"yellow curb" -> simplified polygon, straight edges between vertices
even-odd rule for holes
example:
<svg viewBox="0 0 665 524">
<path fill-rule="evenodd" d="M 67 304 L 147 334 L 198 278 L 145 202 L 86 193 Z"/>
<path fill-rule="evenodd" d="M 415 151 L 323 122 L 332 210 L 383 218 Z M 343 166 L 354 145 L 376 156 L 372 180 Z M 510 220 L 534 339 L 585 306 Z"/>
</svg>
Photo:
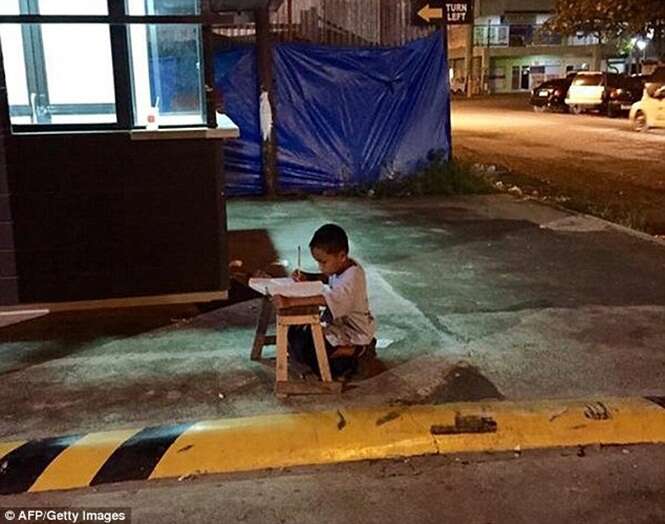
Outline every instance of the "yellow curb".
<svg viewBox="0 0 665 524">
<path fill-rule="evenodd" d="M 650 400 L 643 398 L 595 398 L 591 399 L 518 402 L 488 401 L 425 406 L 380 407 L 307 413 L 271 415 L 199 422 L 190 426 L 164 427 L 165 440 L 160 440 L 159 431 L 140 443 L 142 456 L 147 453 L 155 456 L 152 464 L 137 476 L 135 461 L 127 460 L 127 453 L 115 453 L 126 448 L 129 439 L 136 446 L 138 429 L 90 434 L 75 442 L 35 473 L 35 480 L 30 487 L 21 488 L 20 467 L 25 467 L 25 455 L 12 464 L 11 452 L 21 456 L 21 442 L 0 444 L 0 465 L 6 468 L 6 475 L 0 474 L 0 493 L 9 493 L 22 488 L 32 492 L 88 486 L 102 468 L 113 472 L 113 481 L 142 478 L 161 479 L 211 473 L 222 473 L 417 455 L 468 452 L 490 452 L 599 444 L 618 444 L 665 443 L 665 401 L 661 398 Z M 14 473 L 14 481 L 6 480 Z"/>
<path fill-rule="evenodd" d="M 596 444 L 628 444 L 665 442 L 665 409 L 647 399 L 620 399 L 557 401 L 464 403 L 429 406 L 343 410 L 336 412 L 265 416 L 227 421 L 203 422 L 194 426 L 180 436 L 162 458 L 149 478 L 167 478 L 209 473 L 219 473 L 312 464 L 319 464 L 439 453 L 486 452 Z"/>
<path fill-rule="evenodd" d="M 29 442 L 24 440 L 25 441 L 4 442 L 0 442 L 0 460 L 14 450 Z M 0 472 L 1 470 L 1 463 L 0 465 Z"/>
<path fill-rule="evenodd" d="M 28 492 L 35 492 L 88 486 L 96 474 L 115 450 L 137 433 L 137 429 L 88 434 L 70 446 L 54 459 L 30 488 Z"/>
</svg>

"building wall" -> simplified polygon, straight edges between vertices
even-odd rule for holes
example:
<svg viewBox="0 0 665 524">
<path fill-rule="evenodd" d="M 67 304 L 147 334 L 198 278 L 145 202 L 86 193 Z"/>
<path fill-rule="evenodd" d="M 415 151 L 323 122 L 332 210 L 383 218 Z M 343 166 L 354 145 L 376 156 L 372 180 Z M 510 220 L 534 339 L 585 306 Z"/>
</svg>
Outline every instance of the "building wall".
<svg viewBox="0 0 665 524">
<path fill-rule="evenodd" d="M 12 305 L 18 303 L 18 281 L 16 267 L 14 237 L 14 226 L 9 185 L 9 174 L 7 154 L 8 138 L 10 134 L 9 112 L 5 79 L 3 68 L 0 66 L 0 305 Z M 0 48 L 0 63 L 2 63 L 2 52 Z"/>
<path fill-rule="evenodd" d="M 477 0 L 476 9 L 476 16 L 498 16 L 503 15 L 507 12 L 521 12 L 525 13 L 534 12 L 551 12 L 554 8 L 554 0 Z"/>
<path fill-rule="evenodd" d="M 480 33 L 481 42 L 484 29 L 488 45 L 477 45 L 474 49 L 474 61 L 472 73 L 474 92 L 506 93 L 526 90 L 548 78 L 564 76 L 568 65 L 574 69 L 590 68 L 593 61 L 593 42 L 579 39 L 565 39 L 561 45 L 549 45 L 546 37 L 539 36 L 537 32 L 530 33 L 531 29 L 543 23 L 553 10 L 554 0 L 476 0 L 476 33 Z M 449 38 L 449 53 L 453 79 L 464 79 L 464 48 L 466 43 L 463 28 L 453 28 Z M 523 66 L 529 73 L 525 82 L 512 82 L 518 71 L 521 78 Z M 494 32 L 487 31 L 487 23 L 495 27 Z M 499 38 L 501 30 L 505 38 Z"/>
<path fill-rule="evenodd" d="M 219 141 L 187 140 L 131 141 L 128 132 L 13 135 L 9 161 L 17 273 L 19 277 L 18 298 L 21 303 L 74 301 L 226 290 L 228 286 L 226 243 L 226 222 L 223 192 L 222 149 Z"/>
<path fill-rule="evenodd" d="M 521 91 L 531 89 L 540 83 L 546 80 L 565 76 L 569 67 L 575 70 L 581 69 L 586 65 L 588 69 L 589 62 L 588 58 L 581 56 L 535 55 L 531 56 L 498 58 L 492 58 L 489 78 L 490 90 L 495 93 L 505 93 Z M 525 67 L 529 72 L 527 88 L 523 87 L 521 74 Z"/>
</svg>

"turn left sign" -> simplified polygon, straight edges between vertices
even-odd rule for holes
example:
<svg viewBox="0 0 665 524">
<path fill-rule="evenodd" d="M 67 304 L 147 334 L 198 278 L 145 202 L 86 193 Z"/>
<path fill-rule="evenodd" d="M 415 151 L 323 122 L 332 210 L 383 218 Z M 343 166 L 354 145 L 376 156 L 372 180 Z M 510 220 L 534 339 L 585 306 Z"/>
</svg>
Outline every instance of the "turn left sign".
<svg viewBox="0 0 665 524">
<path fill-rule="evenodd" d="M 413 0 L 413 21 L 415 25 L 441 24 L 442 20 L 449 25 L 460 25 L 473 24 L 474 20 L 474 0 Z"/>
</svg>

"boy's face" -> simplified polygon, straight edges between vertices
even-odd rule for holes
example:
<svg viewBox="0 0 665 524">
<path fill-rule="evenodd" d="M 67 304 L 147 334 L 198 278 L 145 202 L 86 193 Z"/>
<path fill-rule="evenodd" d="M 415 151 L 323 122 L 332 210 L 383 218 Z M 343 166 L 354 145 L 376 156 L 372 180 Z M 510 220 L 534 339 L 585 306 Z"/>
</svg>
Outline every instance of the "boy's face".
<svg viewBox="0 0 665 524">
<path fill-rule="evenodd" d="M 317 261 L 320 271 L 324 274 L 329 276 L 340 272 L 345 269 L 348 263 L 348 256 L 346 252 L 342 251 L 335 253 L 329 253 L 322 249 L 314 246 L 311 250 L 312 257 Z"/>
</svg>

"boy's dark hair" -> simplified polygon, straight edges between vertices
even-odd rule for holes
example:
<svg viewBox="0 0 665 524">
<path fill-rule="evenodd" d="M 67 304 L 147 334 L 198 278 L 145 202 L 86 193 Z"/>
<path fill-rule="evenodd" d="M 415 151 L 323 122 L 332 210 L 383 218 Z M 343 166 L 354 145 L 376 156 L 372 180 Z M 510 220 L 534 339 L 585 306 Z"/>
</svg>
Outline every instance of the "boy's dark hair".
<svg viewBox="0 0 665 524">
<path fill-rule="evenodd" d="M 318 229 L 314 234 L 309 244 L 310 249 L 315 248 L 321 249 L 329 254 L 344 252 L 348 254 L 349 250 L 348 239 L 347 235 L 343 228 L 335 224 L 325 224 Z"/>
</svg>

